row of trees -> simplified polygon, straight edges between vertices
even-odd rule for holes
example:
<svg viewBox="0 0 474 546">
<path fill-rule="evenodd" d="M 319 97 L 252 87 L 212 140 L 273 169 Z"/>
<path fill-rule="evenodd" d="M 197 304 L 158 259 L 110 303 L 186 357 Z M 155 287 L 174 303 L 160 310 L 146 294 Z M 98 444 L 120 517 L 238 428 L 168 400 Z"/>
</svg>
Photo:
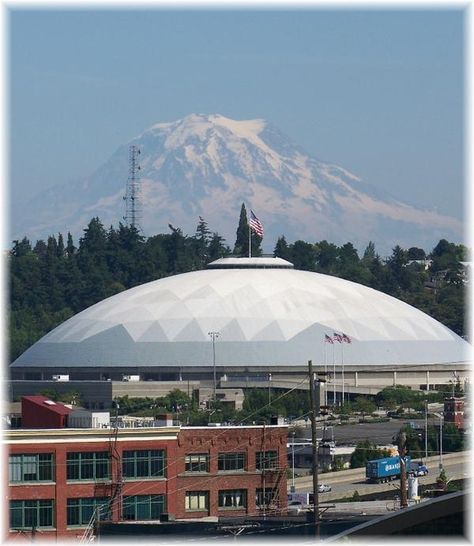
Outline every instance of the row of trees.
<svg viewBox="0 0 474 546">
<path fill-rule="evenodd" d="M 170 233 L 145 238 L 136 228 L 119 224 L 118 228 L 105 229 L 99 218 L 92 218 L 77 245 L 70 234 L 49 237 L 33 244 L 26 238 L 15 240 L 9 254 L 10 278 L 10 359 L 13 360 L 46 333 L 71 316 L 101 300 L 131 287 L 170 275 L 201 269 L 209 262 L 227 255 L 248 255 L 249 245 L 247 211 L 242 204 L 234 245 L 232 249 L 217 232 L 212 232 L 203 218 L 199 218 L 195 234 L 191 236 L 185 235 L 180 229 L 170 225 Z M 422 249 L 412 248 L 406 251 L 396 246 L 391 256 L 384 260 L 377 254 L 373 243 L 369 243 L 361 258 L 351 243 L 340 246 L 324 241 L 313 243 L 299 241 L 289 244 L 283 235 L 276 243 L 274 255 L 291 261 L 297 269 L 309 270 L 337 276 L 367 285 L 397 297 L 425 311 L 461 335 L 465 334 L 465 291 L 460 262 L 466 258 L 466 247 L 441 240 L 429 255 L 433 261 L 428 271 L 416 264 L 409 264 L 410 259 L 426 255 Z M 253 257 L 261 255 L 261 238 L 252 233 L 251 241 Z M 438 274 L 436 289 L 427 291 L 425 283 Z"/>
</svg>

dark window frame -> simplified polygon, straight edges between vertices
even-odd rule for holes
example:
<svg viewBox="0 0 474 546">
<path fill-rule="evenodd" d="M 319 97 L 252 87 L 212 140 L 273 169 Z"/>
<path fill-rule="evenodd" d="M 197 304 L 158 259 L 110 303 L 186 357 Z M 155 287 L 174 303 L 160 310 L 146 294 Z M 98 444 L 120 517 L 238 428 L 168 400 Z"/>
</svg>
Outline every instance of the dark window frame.
<svg viewBox="0 0 474 546">
<path fill-rule="evenodd" d="M 185 472 L 202 473 L 209 473 L 209 462 L 210 460 L 209 453 L 190 453 L 185 456 Z"/>
<path fill-rule="evenodd" d="M 218 506 L 219 510 L 239 510 L 246 509 L 247 505 L 247 489 L 233 489 L 229 490 L 218 490 Z M 240 498 L 240 502 L 237 502 L 238 497 Z"/>
<path fill-rule="evenodd" d="M 152 450 L 128 450 L 123 452 L 122 457 L 122 477 L 127 480 L 140 479 L 149 479 L 166 478 L 166 450 Z"/>
<path fill-rule="evenodd" d="M 218 453 L 218 472 L 242 472 L 246 470 L 246 452 L 228 452 L 226 453 Z"/>
<path fill-rule="evenodd" d="M 111 466 L 110 453 L 107 451 L 96 451 L 92 452 L 67 452 L 67 481 L 109 481 L 111 478 Z"/>
<path fill-rule="evenodd" d="M 201 491 L 186 491 L 185 496 L 185 511 L 209 511 L 209 507 L 210 491 L 199 490 Z M 191 496 L 197 497 L 198 501 L 198 507 L 195 508 L 191 507 Z M 204 498 L 204 506 L 200 506 L 201 498 Z"/>
<path fill-rule="evenodd" d="M 149 495 L 140 495 L 124 496 L 122 503 L 122 519 L 126 521 L 140 521 L 159 520 L 161 513 L 166 512 L 166 496 L 162 494 L 153 494 Z M 143 516 L 145 510 L 147 514 Z"/>
<path fill-rule="evenodd" d="M 256 470 L 260 470 L 277 469 L 278 467 L 278 450 L 267 450 L 265 451 L 256 451 Z"/>
<path fill-rule="evenodd" d="M 109 508 L 110 499 L 105 497 L 83 497 L 79 498 L 67 498 L 66 510 L 67 526 L 70 527 L 87 526 L 89 523 L 93 514 L 98 507 L 101 507 L 99 511 L 99 520 L 103 520 L 110 519 L 110 506 Z M 78 521 L 70 521 L 75 518 Z"/>
<path fill-rule="evenodd" d="M 20 529 L 30 530 L 37 529 L 53 529 L 55 526 L 54 515 L 55 517 L 55 503 L 53 499 L 39 499 L 35 500 L 10 500 L 9 507 L 9 524 L 11 530 Z"/>
<path fill-rule="evenodd" d="M 42 482 L 47 483 L 55 481 L 55 461 L 53 453 L 24 453 L 18 454 L 14 453 L 9 455 L 9 483 L 23 483 Z M 31 471 L 34 467 L 34 472 L 27 473 L 28 466 L 32 466 Z M 20 479 L 15 479 L 16 474 L 22 475 Z"/>
</svg>

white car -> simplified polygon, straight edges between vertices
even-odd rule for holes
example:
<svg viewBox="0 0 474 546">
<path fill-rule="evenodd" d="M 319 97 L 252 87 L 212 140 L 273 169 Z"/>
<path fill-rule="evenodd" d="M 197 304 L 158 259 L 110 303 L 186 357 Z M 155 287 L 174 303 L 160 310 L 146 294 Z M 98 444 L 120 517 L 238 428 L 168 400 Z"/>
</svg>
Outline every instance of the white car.
<svg viewBox="0 0 474 546">
<path fill-rule="evenodd" d="M 298 501 L 293 501 L 288 504 L 288 505 L 287 509 L 289 514 L 297 515 L 306 510 L 302 502 Z"/>
<path fill-rule="evenodd" d="M 330 492 L 332 489 L 330 485 L 324 484 L 319 484 L 318 487 L 318 491 L 319 493 Z"/>
</svg>

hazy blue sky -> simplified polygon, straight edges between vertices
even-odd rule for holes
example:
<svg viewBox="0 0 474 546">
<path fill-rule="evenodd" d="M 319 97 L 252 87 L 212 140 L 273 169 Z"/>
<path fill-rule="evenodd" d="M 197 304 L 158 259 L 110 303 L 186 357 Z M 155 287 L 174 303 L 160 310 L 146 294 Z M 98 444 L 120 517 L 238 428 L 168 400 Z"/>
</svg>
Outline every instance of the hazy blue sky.
<svg viewBox="0 0 474 546">
<path fill-rule="evenodd" d="M 274 10 L 203 11 L 146 9 L 139 11 L 66 11 L 17 9 L 10 11 L 9 38 L 10 71 L 11 189 L 13 212 L 25 198 L 46 187 L 91 173 L 120 146 L 156 122 L 176 120 L 190 113 L 218 113 L 235 119 L 264 118 L 275 124 L 314 157 L 340 165 L 399 198 L 461 218 L 463 206 L 463 11 L 431 10 L 366 11 Z"/>
</svg>

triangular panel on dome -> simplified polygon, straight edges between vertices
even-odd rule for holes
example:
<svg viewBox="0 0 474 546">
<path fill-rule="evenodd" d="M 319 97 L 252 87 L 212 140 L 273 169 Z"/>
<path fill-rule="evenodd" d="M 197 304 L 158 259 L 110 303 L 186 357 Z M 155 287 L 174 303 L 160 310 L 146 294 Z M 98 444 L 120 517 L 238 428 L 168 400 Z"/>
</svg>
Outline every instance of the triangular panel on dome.
<svg viewBox="0 0 474 546">
<path fill-rule="evenodd" d="M 165 342 L 170 341 L 166 334 L 161 325 L 160 322 L 156 320 L 152 322 L 148 322 L 149 326 L 136 340 L 138 342 Z"/>
<path fill-rule="evenodd" d="M 209 339 L 208 334 L 203 332 L 199 324 L 196 320 L 191 320 L 173 339 L 173 341 L 180 342 L 193 342 L 208 341 Z"/>
<path fill-rule="evenodd" d="M 285 341 L 286 339 L 285 335 L 282 331 L 279 321 L 275 320 L 268 324 L 253 337 L 251 341 Z"/>
<path fill-rule="evenodd" d="M 233 319 L 227 323 L 224 327 L 220 328 L 220 332 L 222 340 L 233 342 L 247 341 L 248 339 L 246 336 L 239 323 L 236 319 Z"/>
<path fill-rule="evenodd" d="M 287 319 L 279 319 L 278 322 L 280 328 L 285 340 L 289 340 L 293 338 L 312 325 L 307 320 Z"/>
<path fill-rule="evenodd" d="M 135 321 L 127 322 L 124 326 L 127 330 L 132 338 L 136 341 L 140 339 L 149 329 L 154 322 L 153 320 L 143 320 L 141 321 Z"/>
<path fill-rule="evenodd" d="M 189 318 L 170 318 L 172 319 L 161 320 L 160 323 L 162 327 L 164 332 L 168 339 L 168 341 L 173 341 L 180 332 L 190 323 L 191 319 Z"/>
<path fill-rule="evenodd" d="M 118 307 L 114 310 L 107 314 L 104 318 L 115 323 L 120 323 L 139 322 L 145 320 L 152 320 L 155 318 L 147 306 L 138 306 L 135 305 L 131 306 L 124 306 Z"/>
<path fill-rule="evenodd" d="M 71 341 L 79 341 L 84 333 L 90 328 L 96 325 L 97 321 L 90 319 L 83 319 L 78 316 L 76 316 L 74 321 L 70 322 L 66 322 L 60 325 L 50 332 L 45 335 L 40 341 L 41 342 L 59 343 Z M 104 324 L 104 328 L 109 327 L 108 323 Z"/>
<path fill-rule="evenodd" d="M 86 344 L 99 342 L 103 345 L 105 344 L 111 347 L 118 346 L 124 342 L 129 343 L 133 343 L 133 340 L 125 328 L 121 325 L 117 325 L 112 327 L 107 330 L 99 332 L 97 334 L 87 337 L 82 343 Z"/>
<path fill-rule="evenodd" d="M 181 301 L 181 298 L 172 291 L 168 289 L 161 288 L 153 291 L 148 291 L 145 293 L 138 295 L 134 299 L 134 304 L 138 305 L 141 304 L 146 306 L 151 305 L 160 304 L 160 306 L 164 306 L 171 303 L 175 303 Z"/>
</svg>

